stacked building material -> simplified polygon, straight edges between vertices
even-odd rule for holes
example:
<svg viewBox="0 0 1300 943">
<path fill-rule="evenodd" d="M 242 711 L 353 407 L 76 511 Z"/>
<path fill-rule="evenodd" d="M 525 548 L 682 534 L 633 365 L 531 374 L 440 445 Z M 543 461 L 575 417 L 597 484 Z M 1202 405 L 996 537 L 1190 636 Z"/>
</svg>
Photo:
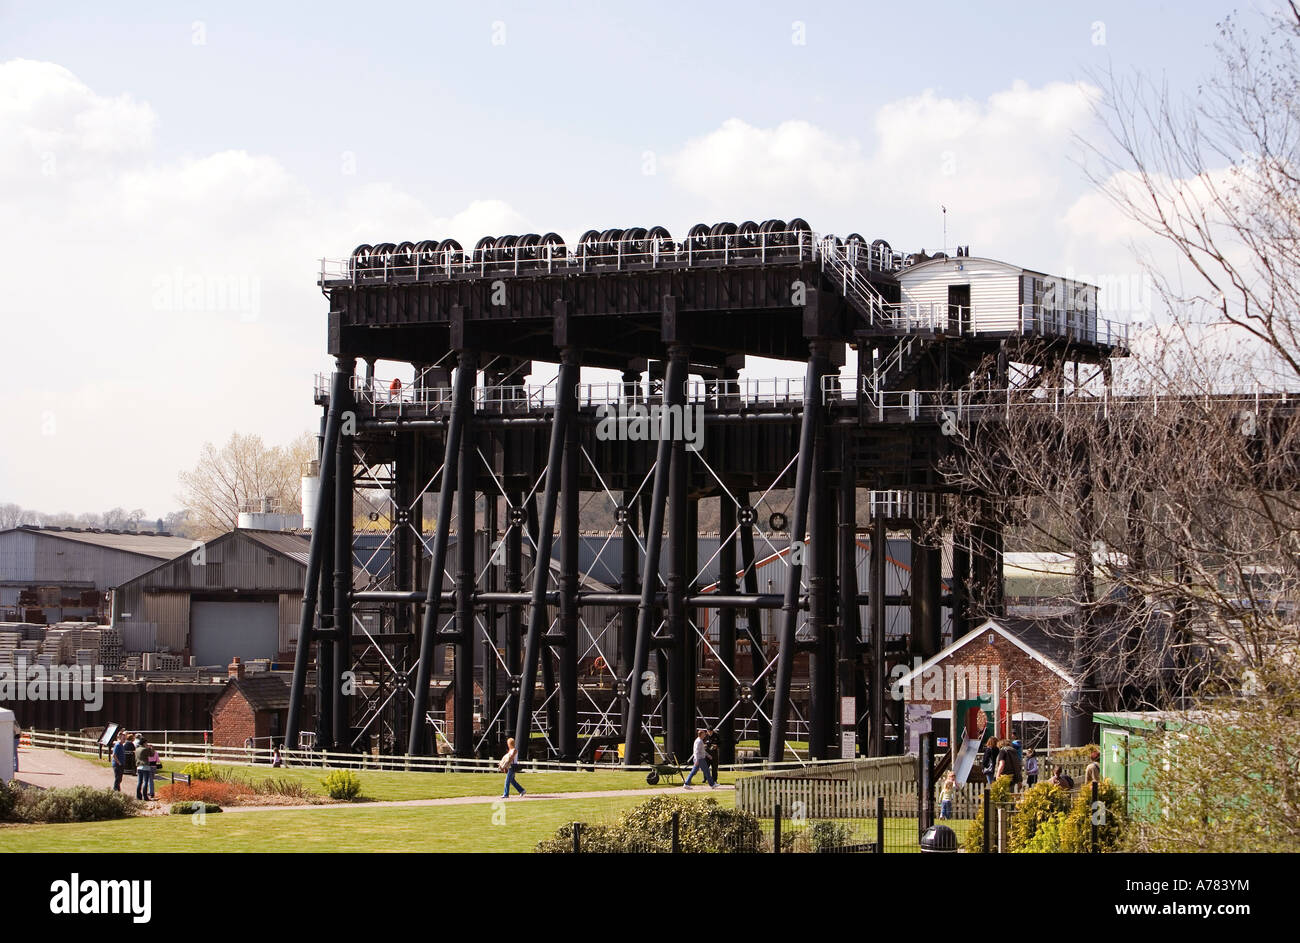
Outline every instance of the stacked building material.
<svg viewBox="0 0 1300 943">
<path fill-rule="evenodd" d="M 37 661 L 48 666 L 73 663 L 76 641 L 73 635 L 75 631 L 78 636 L 80 631 L 56 626 L 48 629 L 45 634 L 45 638 L 41 648 L 41 658 L 48 658 L 49 662 Z"/>
<path fill-rule="evenodd" d="M 100 626 L 99 631 L 99 640 L 98 663 L 107 669 L 121 669 L 124 656 L 121 631 L 107 626 Z"/>
<path fill-rule="evenodd" d="M 13 667 L 14 663 L 15 653 L 19 651 L 22 638 L 21 631 L 9 628 L 0 628 L 0 667 Z"/>
</svg>

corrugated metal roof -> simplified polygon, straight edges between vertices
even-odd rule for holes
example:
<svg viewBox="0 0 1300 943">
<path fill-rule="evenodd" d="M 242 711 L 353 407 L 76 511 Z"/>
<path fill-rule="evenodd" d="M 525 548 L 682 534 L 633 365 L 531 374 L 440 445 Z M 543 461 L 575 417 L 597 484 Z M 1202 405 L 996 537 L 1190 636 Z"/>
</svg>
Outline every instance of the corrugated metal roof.
<svg viewBox="0 0 1300 943">
<path fill-rule="evenodd" d="M 187 538 L 171 536 L 162 536 L 150 533 L 115 533 L 95 531 L 23 527 L 14 529 L 45 536 L 65 539 L 121 551 L 143 555 L 165 560 L 174 558 L 193 548 L 195 542 Z"/>
<path fill-rule="evenodd" d="M 304 566 L 308 564 L 311 538 L 309 534 L 279 531 L 264 531 L 248 529 L 240 529 L 240 533 L 269 549 L 289 557 Z"/>
</svg>

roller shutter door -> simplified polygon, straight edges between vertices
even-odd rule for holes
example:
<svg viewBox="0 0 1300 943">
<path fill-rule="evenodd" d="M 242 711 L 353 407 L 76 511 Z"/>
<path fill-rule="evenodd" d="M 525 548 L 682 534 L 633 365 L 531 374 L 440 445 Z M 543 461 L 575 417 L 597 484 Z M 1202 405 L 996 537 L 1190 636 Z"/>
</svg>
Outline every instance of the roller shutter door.
<svg viewBox="0 0 1300 943">
<path fill-rule="evenodd" d="M 256 658 L 276 658 L 278 638 L 278 606 L 276 602 L 228 601 L 194 601 L 191 605 L 191 650 L 198 666 L 228 665 L 235 655 L 246 661 Z"/>
</svg>

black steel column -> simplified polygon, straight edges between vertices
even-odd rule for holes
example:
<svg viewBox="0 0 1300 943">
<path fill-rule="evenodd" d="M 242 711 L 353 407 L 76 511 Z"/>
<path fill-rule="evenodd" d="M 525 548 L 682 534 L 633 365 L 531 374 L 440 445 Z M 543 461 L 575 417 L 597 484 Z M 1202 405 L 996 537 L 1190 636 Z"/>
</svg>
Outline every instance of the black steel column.
<svg viewBox="0 0 1300 943">
<path fill-rule="evenodd" d="M 718 710 L 720 719 L 717 730 L 720 762 L 728 764 L 735 762 L 736 687 L 733 675 L 736 670 L 736 609 L 728 606 L 717 609 L 719 635 Z M 718 555 L 719 574 L 717 584 L 717 593 L 722 596 L 736 595 L 737 587 L 736 545 L 736 507 L 726 493 L 719 496 L 719 517 L 720 545 Z"/>
<path fill-rule="evenodd" d="M 421 642 L 408 748 L 410 755 L 425 755 L 429 746 L 429 739 L 426 735 L 426 717 L 437 635 L 450 523 L 452 512 L 462 431 L 472 407 L 472 397 L 475 380 L 476 356 L 471 352 L 463 350 L 460 356 L 462 368 L 458 370 L 453 388 L 451 410 L 447 431 L 433 547 L 421 629 Z"/>
<path fill-rule="evenodd" d="M 412 524 L 413 513 L 410 509 L 419 487 L 415 473 L 416 433 L 408 432 L 397 436 L 394 446 L 392 497 L 394 534 L 393 559 L 394 588 L 400 592 L 417 591 L 418 576 L 414 568 L 414 554 L 415 534 Z M 393 728 L 398 738 L 409 735 L 408 718 L 406 714 L 405 679 L 400 673 L 391 680 L 398 693 L 389 703 L 388 709 L 393 719 Z M 407 603 L 399 603 L 394 606 L 393 631 L 400 636 L 410 636 L 414 624 L 412 605 Z M 410 646 L 402 644 L 395 651 L 394 665 L 400 670 L 406 665 L 406 654 Z"/>
<path fill-rule="evenodd" d="M 912 556 L 910 588 L 912 629 L 910 650 L 912 655 L 924 660 L 937 653 L 941 647 L 941 550 L 932 541 L 923 524 L 913 523 L 911 552 Z"/>
<path fill-rule="evenodd" d="M 522 608 L 512 603 L 505 609 L 505 661 L 511 676 L 505 714 L 505 730 L 512 731 L 516 730 L 518 711 L 518 686 L 521 668 L 522 650 Z M 520 593 L 524 590 L 522 552 L 524 525 L 519 519 L 519 513 L 522 509 L 523 497 L 520 492 L 508 492 L 508 503 L 515 519 L 509 521 L 505 539 L 505 589 L 511 593 Z"/>
<path fill-rule="evenodd" d="M 558 748 L 561 759 L 572 761 L 578 757 L 578 701 L 577 662 L 579 651 L 579 614 L 577 598 L 579 586 L 579 511 L 580 507 L 579 476 L 581 457 L 578 438 L 576 382 L 575 389 L 564 405 L 568 413 L 566 418 L 562 465 L 562 506 L 559 590 L 560 594 L 559 618 L 560 637 L 558 646 L 552 646 L 559 659 L 559 683 L 558 700 L 559 716 Z M 577 374 L 580 370 L 578 352 L 570 348 L 563 352 L 564 361 Z"/>
<path fill-rule="evenodd" d="M 655 629 L 655 599 L 659 574 L 659 559 L 662 546 L 665 507 L 671 474 L 672 442 L 662 437 L 658 443 L 655 471 L 646 530 L 646 552 L 641 583 L 641 598 L 638 608 L 637 634 L 632 676 L 630 680 L 628 722 L 625 732 L 625 764 L 640 763 L 641 728 L 646 700 L 654 701 L 663 678 L 648 673 L 652 637 Z M 665 380 L 666 389 L 684 385 L 687 366 L 685 356 L 669 358 Z"/>
<path fill-rule="evenodd" d="M 352 614 L 350 594 L 352 590 L 353 490 L 352 484 L 354 464 L 353 436 L 348 433 L 355 430 L 350 381 L 344 393 L 343 409 L 353 415 L 353 422 L 341 424 L 336 449 L 336 462 L 333 500 L 335 504 L 333 540 L 334 544 L 333 574 L 334 644 L 334 670 L 332 680 L 333 716 L 332 721 L 334 749 L 351 750 L 351 697 L 345 693 L 342 674 L 352 669 Z M 342 364 L 351 382 L 355 360 Z"/>
<path fill-rule="evenodd" d="M 633 490 L 624 490 L 622 496 L 625 519 L 622 529 L 620 592 L 626 594 L 639 594 L 639 550 L 636 538 L 638 531 L 638 503 Z M 629 695 L 633 679 L 631 674 L 635 657 L 637 608 L 633 605 L 621 607 L 620 616 L 619 649 L 616 676 L 626 686 L 620 707 L 625 733 L 628 728 Z"/>
<path fill-rule="evenodd" d="M 318 584 L 320 601 L 318 623 L 322 638 L 317 647 L 317 722 L 316 727 L 317 747 L 322 750 L 335 749 L 334 732 L 334 701 L 333 692 L 337 676 L 335 652 L 332 636 L 334 626 L 333 591 L 335 544 L 334 540 L 335 504 L 333 499 L 336 462 L 333 462 L 328 488 L 323 481 L 318 495 L 318 501 L 329 508 L 329 515 L 322 528 L 322 540 L 325 548 Z"/>
<path fill-rule="evenodd" d="M 969 612 L 970 592 L 970 572 L 971 558 L 969 546 L 969 530 L 962 520 L 960 511 L 952 530 L 952 563 L 951 616 L 953 640 L 956 641 L 966 636 L 971 629 Z"/>
<path fill-rule="evenodd" d="M 757 729 L 760 756 L 767 756 L 770 744 L 771 725 L 760 709 L 765 699 L 771 672 L 765 674 L 766 652 L 763 635 L 762 612 L 758 607 L 746 609 L 745 622 L 745 632 L 750 644 L 752 677 L 751 690 L 751 701 L 754 706 L 753 715 Z M 748 509 L 745 518 L 740 521 L 740 545 L 744 592 L 751 596 L 758 595 L 759 581 L 754 536 L 753 510 L 749 506 L 749 492 L 741 492 L 737 497 L 742 507 Z"/>
<path fill-rule="evenodd" d="M 695 725 L 694 700 L 690 693 L 694 688 L 694 675 L 688 675 L 693 634 L 688 626 L 685 602 L 688 591 L 686 568 L 688 550 L 686 542 L 697 538 L 689 532 L 689 513 L 687 491 L 687 469 L 684 437 L 675 434 L 671 438 L 671 449 L 668 506 L 667 629 L 669 642 L 666 652 L 668 662 L 666 752 L 684 760 L 695 736 L 690 732 Z M 688 353 L 683 346 L 674 346 L 670 352 L 670 362 L 682 362 L 681 379 L 677 379 L 670 373 L 665 382 L 664 401 L 669 410 L 685 410 L 685 382 Z M 671 422 L 666 421 L 659 431 L 660 436 L 668 435 Z"/>
<path fill-rule="evenodd" d="M 1095 591 L 1093 548 L 1096 534 L 1094 497 L 1089 450 L 1085 447 L 1076 448 L 1076 480 L 1073 489 L 1078 518 L 1077 529 L 1074 534 L 1073 613 L 1074 629 L 1069 666 L 1076 683 L 1067 691 L 1062 706 L 1062 746 L 1079 746 L 1091 742 L 1093 703 L 1091 705 L 1093 665 L 1092 613 Z"/>
<path fill-rule="evenodd" d="M 482 714 L 485 735 L 489 733 L 489 725 L 495 725 L 499 701 L 498 692 L 499 609 L 496 603 L 488 603 L 484 608 L 483 621 L 485 628 L 485 637 L 481 640 L 484 647 L 483 657 Z M 488 592 L 500 591 L 498 572 L 504 554 L 498 531 L 498 496 L 490 490 L 485 490 L 485 531 L 482 543 L 484 549 L 486 587 Z M 485 743 L 492 744 L 494 740 L 489 736 Z"/>
<path fill-rule="evenodd" d="M 319 477 L 316 506 L 312 509 L 313 525 L 304 587 L 303 604 L 290 694 L 285 743 L 289 749 L 297 749 L 301 722 L 301 717 L 318 603 L 322 565 L 328 544 L 323 533 L 326 521 L 334 514 L 332 504 L 324 499 L 328 482 L 332 482 L 340 420 L 341 405 L 348 397 L 348 371 L 344 358 L 339 358 L 332 378 L 331 393 L 323 430 L 319 469 Z M 323 709 L 318 698 L 317 711 Z"/>
<path fill-rule="evenodd" d="M 476 588 L 476 491 L 475 484 L 477 456 L 473 434 L 473 408 L 468 408 L 465 414 L 461 430 L 456 479 L 457 491 L 457 563 L 455 575 L 456 628 L 453 644 L 454 665 L 453 716 L 454 720 L 453 749 L 457 757 L 473 756 L 475 743 L 473 720 L 476 651 L 477 647 L 474 614 L 473 594 Z M 468 375 L 471 394 L 476 381 L 477 355 L 472 351 L 463 351 L 459 358 L 457 382 L 458 388 L 462 373 Z"/>
<path fill-rule="evenodd" d="M 862 707 L 859 691 L 862 674 L 859 646 L 861 640 L 860 613 L 858 602 L 856 523 L 856 484 L 851 435 L 847 429 L 841 431 L 840 452 L 841 456 L 839 502 L 839 606 L 840 620 L 838 676 L 838 691 L 840 698 L 853 698 L 855 718 L 851 725 L 854 736 L 854 751 L 841 752 L 842 759 L 853 759 L 856 752 L 857 729 L 856 718 Z M 842 723 L 841 734 L 846 732 Z"/>
<path fill-rule="evenodd" d="M 567 425 L 572 414 L 579 374 L 576 357 L 567 356 L 567 350 L 562 356 L 557 383 L 557 398 L 555 419 L 551 432 L 544 492 L 539 518 L 533 587 L 520 688 L 520 707 L 515 730 L 516 747 L 521 758 L 526 758 L 530 744 L 531 719 L 537 673 L 544 646 L 548 620 L 547 589 L 553 546 L 555 520 L 563 468 L 563 456 Z"/>
<path fill-rule="evenodd" d="M 823 423 L 819 421 L 816 432 L 814 450 L 815 459 L 810 494 L 808 555 L 809 571 L 809 633 L 811 640 L 809 663 L 809 754 L 814 759 L 828 759 L 834 711 L 834 691 L 833 603 L 830 591 L 833 584 L 835 546 L 831 520 L 836 499 L 828 480 L 831 455 L 830 438 Z"/>
<path fill-rule="evenodd" d="M 870 705 L 869 756 L 884 756 L 884 725 L 886 702 L 885 637 L 887 620 L 886 587 L 887 538 L 885 508 L 882 501 L 873 510 L 870 568 L 869 602 L 871 615 L 871 676 L 869 686 Z"/>
<path fill-rule="evenodd" d="M 807 533 L 809 494 L 816 458 L 814 454 L 815 436 L 820 414 L 820 380 L 827 357 L 826 349 L 821 342 L 814 340 L 806 372 L 798 458 L 791 530 L 791 558 L 797 545 L 803 545 Z M 791 685 L 796 645 L 796 634 L 803 564 L 792 561 L 788 568 L 780 631 L 772 725 L 772 737 L 768 753 L 769 761 L 780 762 L 784 756 Z"/>
</svg>

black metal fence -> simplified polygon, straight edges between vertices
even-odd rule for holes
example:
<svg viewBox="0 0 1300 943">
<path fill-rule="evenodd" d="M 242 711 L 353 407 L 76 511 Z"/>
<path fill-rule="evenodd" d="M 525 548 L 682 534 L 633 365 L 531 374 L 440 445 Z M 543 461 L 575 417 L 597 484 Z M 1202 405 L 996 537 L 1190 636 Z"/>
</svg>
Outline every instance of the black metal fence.
<svg viewBox="0 0 1300 943">
<path fill-rule="evenodd" d="M 571 847 L 549 849 L 577 853 L 720 853 L 765 854 L 771 853 L 856 854 L 913 853 L 922 851 L 920 840 L 924 825 L 915 795 L 910 808 L 903 809 L 896 796 L 887 804 L 884 796 L 875 798 L 875 807 L 864 814 L 836 815 L 808 815 L 806 807 L 788 810 L 776 805 L 770 817 L 739 816 L 729 824 L 702 824 L 677 812 L 650 832 L 630 837 L 627 829 L 616 829 L 613 820 L 572 824 Z M 973 822 L 955 819 L 939 823 L 951 827 L 959 844 Z"/>
</svg>

